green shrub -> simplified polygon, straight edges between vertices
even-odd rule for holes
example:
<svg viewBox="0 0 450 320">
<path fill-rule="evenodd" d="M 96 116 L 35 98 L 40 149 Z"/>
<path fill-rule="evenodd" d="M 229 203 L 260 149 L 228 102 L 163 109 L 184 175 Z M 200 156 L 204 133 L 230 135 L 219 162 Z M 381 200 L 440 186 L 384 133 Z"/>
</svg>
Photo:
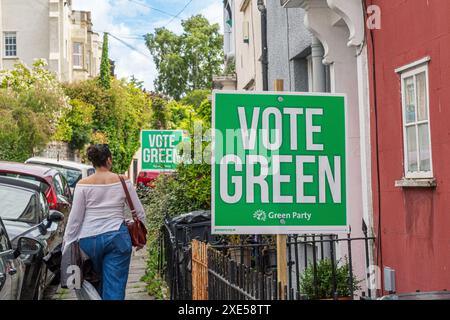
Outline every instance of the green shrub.
<svg viewBox="0 0 450 320">
<path fill-rule="evenodd" d="M 146 272 L 144 276 L 143 276 L 141 280 L 147 283 L 146 289 L 149 295 L 154 297 L 159 300 L 167 299 L 167 287 L 160 274 L 158 270 L 159 248 L 154 245 L 149 245 Z"/>
<path fill-rule="evenodd" d="M 68 142 L 72 150 L 80 150 L 84 148 L 84 146 L 92 140 L 93 114 L 95 107 L 80 100 L 75 99 L 70 101 L 71 107 L 64 112 L 58 123 L 54 139 L 60 141 Z"/>
<path fill-rule="evenodd" d="M 169 175 L 160 175 L 156 181 L 154 189 L 144 189 L 139 191 L 141 200 L 146 208 L 147 216 L 148 229 L 155 233 L 150 236 L 150 239 L 155 239 L 164 222 L 164 217 L 173 217 L 185 213 L 201 209 L 209 210 L 211 206 L 211 194 L 210 190 L 211 182 L 211 170 L 210 165 L 205 164 L 191 165 L 186 165 L 180 164 L 175 172 Z"/>
<path fill-rule="evenodd" d="M 159 297 L 162 296 L 165 289 L 165 285 L 158 273 L 158 260 L 157 260 L 159 249 L 153 244 L 157 243 L 166 217 L 170 218 L 181 214 L 201 209 L 209 210 L 211 206 L 211 195 L 210 191 L 211 179 L 211 169 L 210 165 L 203 164 L 195 165 L 186 165 L 180 164 L 174 173 L 169 175 L 160 175 L 156 181 L 154 188 L 139 188 L 138 191 L 139 196 L 146 210 L 147 218 L 147 224 L 149 232 L 148 239 L 148 246 L 149 254 L 146 274 L 144 278 L 148 285 L 147 287 L 149 294 Z"/>
<path fill-rule="evenodd" d="M 331 259 L 327 258 L 318 262 L 316 266 L 317 274 L 317 282 L 318 294 L 316 294 L 314 283 L 314 269 L 312 263 L 307 267 L 301 277 L 300 284 L 300 292 L 308 297 L 308 299 L 327 299 L 334 298 L 332 268 L 333 262 L 335 266 L 336 288 L 338 297 L 351 297 L 352 293 L 349 286 L 349 264 L 346 258 L 343 264 L 334 262 Z M 354 275 L 353 278 L 353 292 L 360 290 L 359 282 Z"/>
<path fill-rule="evenodd" d="M 0 94 L 0 160 L 5 160 L 22 162 L 45 147 L 54 133 L 62 113 L 69 107 L 66 96 L 54 74 L 47 70 L 45 61 L 37 60 L 30 69 L 22 63 L 16 64 L 14 68 L 10 70 L 1 71 Z"/>
</svg>

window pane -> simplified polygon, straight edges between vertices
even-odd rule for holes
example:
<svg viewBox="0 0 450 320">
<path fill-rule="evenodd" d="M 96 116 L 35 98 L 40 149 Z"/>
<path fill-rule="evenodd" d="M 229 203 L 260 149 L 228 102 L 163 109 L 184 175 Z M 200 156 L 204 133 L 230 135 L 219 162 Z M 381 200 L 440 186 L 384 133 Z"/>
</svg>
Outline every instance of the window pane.
<svg viewBox="0 0 450 320">
<path fill-rule="evenodd" d="M 81 65 L 81 61 L 80 56 L 76 55 L 74 55 L 73 58 L 73 65 L 77 67 L 80 67 Z"/>
<path fill-rule="evenodd" d="M 415 98 L 414 79 L 413 77 L 409 77 L 404 80 L 405 92 L 405 117 L 406 123 L 411 123 L 416 121 L 415 108 L 415 103 L 416 105 Z"/>
<path fill-rule="evenodd" d="M 17 54 L 16 37 L 16 33 L 14 32 L 8 32 L 4 33 L 4 38 L 5 56 L 9 57 L 18 55 Z"/>
<path fill-rule="evenodd" d="M 422 72 L 416 76 L 417 99 L 418 105 L 418 121 L 421 121 L 428 120 L 428 116 L 427 95 L 426 76 L 426 72 Z"/>
<path fill-rule="evenodd" d="M 420 167 L 420 171 L 431 171 L 431 151 L 429 133 L 429 128 L 428 124 L 423 124 L 418 126 L 419 140 L 419 145 Z"/>
<path fill-rule="evenodd" d="M 81 54 L 81 43 L 74 43 L 73 49 L 74 53 L 75 55 L 75 53 L 77 54 Z"/>
<path fill-rule="evenodd" d="M 416 126 L 411 126 L 406 128 L 407 142 L 407 154 L 408 172 L 417 172 L 418 170 L 417 157 L 417 151 L 416 130 Z"/>
</svg>

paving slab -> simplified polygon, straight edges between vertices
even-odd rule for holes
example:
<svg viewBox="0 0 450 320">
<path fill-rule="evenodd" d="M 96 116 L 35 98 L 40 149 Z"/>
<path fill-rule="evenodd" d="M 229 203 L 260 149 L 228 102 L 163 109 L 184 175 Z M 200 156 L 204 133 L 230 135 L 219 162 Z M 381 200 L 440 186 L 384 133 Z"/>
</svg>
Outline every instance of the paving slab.
<svg viewBox="0 0 450 320">
<path fill-rule="evenodd" d="M 132 258 L 131 259 L 129 275 L 126 292 L 126 300 L 155 300 L 155 298 L 149 295 L 146 290 L 146 283 L 141 280 L 145 273 L 146 267 L 147 249 L 145 248 L 138 251 L 133 250 Z M 48 287 L 44 295 L 44 299 L 49 300 L 77 300 L 77 298 L 74 290 L 64 289 L 57 285 Z"/>
</svg>

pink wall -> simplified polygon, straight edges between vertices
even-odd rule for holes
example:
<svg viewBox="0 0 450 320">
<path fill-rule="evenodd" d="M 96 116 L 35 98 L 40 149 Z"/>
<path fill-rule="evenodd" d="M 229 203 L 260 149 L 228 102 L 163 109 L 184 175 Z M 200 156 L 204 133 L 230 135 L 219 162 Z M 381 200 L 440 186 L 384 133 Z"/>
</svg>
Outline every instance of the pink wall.
<svg viewBox="0 0 450 320">
<path fill-rule="evenodd" d="M 428 291 L 450 289 L 450 18 L 450 0 L 370 0 L 366 3 L 380 6 L 382 14 L 382 29 L 373 31 L 375 54 L 376 91 L 378 118 L 380 193 L 378 193 L 374 106 L 374 84 L 371 80 L 371 113 L 373 178 L 374 226 L 378 225 L 380 210 L 377 197 L 381 196 L 381 230 L 383 267 L 388 266 L 396 270 L 398 292 Z M 430 116 L 434 174 L 437 181 L 437 189 L 401 189 L 394 186 L 395 181 L 403 178 L 403 139 L 400 76 L 395 73 L 395 69 L 425 57 L 431 56 L 429 67 L 430 103 Z M 368 32 L 368 40 L 371 66 L 373 61 L 371 38 Z"/>
</svg>

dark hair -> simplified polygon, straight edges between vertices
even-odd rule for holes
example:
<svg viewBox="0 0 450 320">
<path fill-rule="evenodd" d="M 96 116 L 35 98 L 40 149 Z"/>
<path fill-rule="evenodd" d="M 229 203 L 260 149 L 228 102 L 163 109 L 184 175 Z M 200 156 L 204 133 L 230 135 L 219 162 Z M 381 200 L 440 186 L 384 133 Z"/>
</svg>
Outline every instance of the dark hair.
<svg viewBox="0 0 450 320">
<path fill-rule="evenodd" d="M 106 144 L 98 144 L 94 145 L 88 146 L 87 153 L 88 160 L 91 161 L 94 167 L 102 167 L 106 166 L 108 158 L 112 158 L 112 155 L 108 145 Z"/>
</svg>

